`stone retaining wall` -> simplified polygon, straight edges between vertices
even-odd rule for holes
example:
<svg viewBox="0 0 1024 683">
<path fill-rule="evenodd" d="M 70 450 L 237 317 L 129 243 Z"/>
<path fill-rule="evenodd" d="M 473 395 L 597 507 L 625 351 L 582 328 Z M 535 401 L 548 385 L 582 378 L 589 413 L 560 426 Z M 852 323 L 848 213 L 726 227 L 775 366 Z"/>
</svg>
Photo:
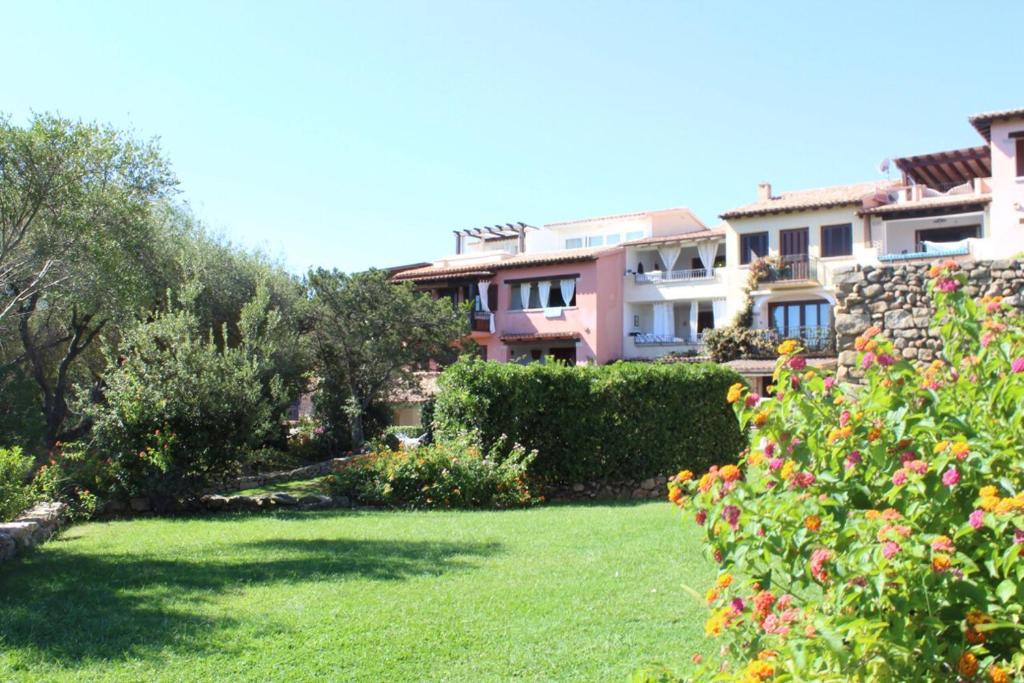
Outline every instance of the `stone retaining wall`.
<svg viewBox="0 0 1024 683">
<path fill-rule="evenodd" d="M 219 493 L 256 488 L 299 480 L 308 479 L 328 474 L 334 470 L 336 466 L 350 459 L 348 456 L 341 458 L 335 458 L 290 470 L 271 472 L 229 479 L 209 489 L 208 493 Z"/>
<path fill-rule="evenodd" d="M 57 502 L 48 502 L 35 505 L 10 523 L 0 524 L 0 562 L 13 558 L 21 550 L 42 543 L 51 537 L 62 525 L 66 517 L 66 504 Z"/>
<path fill-rule="evenodd" d="M 855 338 L 873 324 L 881 328 L 903 358 L 928 362 L 935 358 L 942 344 L 937 330 L 931 327 L 934 310 L 926 287 L 928 270 L 933 261 L 893 266 L 859 266 L 836 274 L 837 304 L 834 310 L 838 349 L 838 375 L 841 380 L 856 380 L 863 374 L 856 366 L 856 352 L 852 349 Z M 965 290 L 970 296 L 999 295 L 1007 297 L 1008 303 L 1024 308 L 1024 261 L 1020 260 L 963 261 L 959 264 L 969 278 Z"/>
<path fill-rule="evenodd" d="M 558 501 L 646 499 L 661 499 L 667 497 L 667 476 L 659 476 L 638 481 L 630 480 L 579 483 L 568 487 L 557 487 L 549 489 L 543 492 L 547 500 Z"/>
</svg>

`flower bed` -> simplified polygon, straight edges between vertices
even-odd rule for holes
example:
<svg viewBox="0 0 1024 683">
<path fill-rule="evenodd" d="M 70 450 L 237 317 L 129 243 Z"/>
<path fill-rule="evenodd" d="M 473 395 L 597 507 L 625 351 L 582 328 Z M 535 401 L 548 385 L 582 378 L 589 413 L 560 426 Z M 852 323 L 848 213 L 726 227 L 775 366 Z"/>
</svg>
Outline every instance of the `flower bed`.
<svg viewBox="0 0 1024 683">
<path fill-rule="evenodd" d="M 935 327 L 942 333 L 942 357 L 925 366 L 899 359 L 874 327 L 855 340 L 859 367 L 865 371 L 865 387 L 846 386 L 808 366 L 796 342 L 783 342 L 775 375 L 776 396 L 768 399 L 735 384 L 728 394 L 743 424 L 756 428 L 738 466 L 713 467 L 701 477 L 682 471 L 669 483 L 669 497 L 705 528 L 708 551 L 720 565 L 720 579 L 705 595 L 710 611 L 705 632 L 722 640 L 722 660 L 698 665 L 695 680 L 972 680 L 1010 681 L 1024 669 L 1021 647 L 1024 582 L 1024 328 L 1020 315 L 997 296 L 973 300 L 962 291 L 966 278 L 952 260 L 931 267 L 929 289 L 936 302 Z"/>
</svg>

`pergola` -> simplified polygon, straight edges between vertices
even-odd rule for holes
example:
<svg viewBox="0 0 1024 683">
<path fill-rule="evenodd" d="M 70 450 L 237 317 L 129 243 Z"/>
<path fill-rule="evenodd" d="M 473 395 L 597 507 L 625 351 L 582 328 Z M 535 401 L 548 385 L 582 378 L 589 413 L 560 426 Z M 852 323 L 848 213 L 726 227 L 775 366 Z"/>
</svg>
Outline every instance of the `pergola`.
<svg viewBox="0 0 1024 683">
<path fill-rule="evenodd" d="M 520 222 L 462 229 L 453 231 L 456 239 L 456 254 L 462 254 L 465 237 L 475 237 L 486 241 L 491 240 L 501 240 L 519 238 L 519 252 L 524 251 L 524 239 L 526 230 L 535 230 L 539 228 Z"/>
<path fill-rule="evenodd" d="M 905 182 L 913 181 L 914 183 L 926 185 L 934 189 L 944 192 L 954 187 L 971 181 L 975 178 L 991 177 L 991 153 L 988 145 L 898 158 L 893 160 L 895 164 L 903 173 Z"/>
</svg>

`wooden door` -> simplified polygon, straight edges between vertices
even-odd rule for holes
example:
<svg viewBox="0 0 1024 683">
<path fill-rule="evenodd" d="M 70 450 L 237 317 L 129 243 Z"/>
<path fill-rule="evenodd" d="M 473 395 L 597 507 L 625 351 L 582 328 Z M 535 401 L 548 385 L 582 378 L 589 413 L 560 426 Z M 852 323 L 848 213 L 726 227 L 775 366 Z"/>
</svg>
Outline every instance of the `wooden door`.
<svg viewBox="0 0 1024 683">
<path fill-rule="evenodd" d="M 784 261 L 793 261 L 806 260 L 808 253 L 809 232 L 807 227 L 780 231 L 780 252 Z"/>
</svg>

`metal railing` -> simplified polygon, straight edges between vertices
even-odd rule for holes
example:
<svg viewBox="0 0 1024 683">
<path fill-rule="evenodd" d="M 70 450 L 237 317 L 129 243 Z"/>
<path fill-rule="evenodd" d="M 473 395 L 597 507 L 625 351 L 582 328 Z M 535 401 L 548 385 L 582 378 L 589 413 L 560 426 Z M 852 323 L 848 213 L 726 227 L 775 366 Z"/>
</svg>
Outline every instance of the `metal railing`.
<svg viewBox="0 0 1024 683">
<path fill-rule="evenodd" d="M 836 336 L 834 328 L 830 326 L 813 326 L 789 327 L 783 330 L 773 329 L 756 330 L 762 337 L 766 345 L 765 357 L 775 357 L 775 347 L 784 340 L 791 339 L 795 340 L 808 352 L 814 354 L 834 354 L 836 350 Z"/>
<path fill-rule="evenodd" d="M 480 310 L 471 310 L 469 314 L 470 330 L 476 332 L 489 332 L 493 313 Z"/>
<path fill-rule="evenodd" d="M 695 338 L 689 336 L 685 337 L 677 337 L 673 335 L 656 335 L 652 333 L 638 333 L 631 336 L 635 345 L 640 346 L 678 346 L 699 347 L 703 345 L 703 333 L 699 333 Z"/>
<path fill-rule="evenodd" d="M 773 282 L 786 282 L 817 281 L 819 277 L 819 266 L 818 259 L 803 254 L 780 256 L 778 265 L 773 265 L 769 271 L 766 281 Z"/>
<path fill-rule="evenodd" d="M 648 273 L 637 273 L 634 277 L 636 283 L 638 284 L 679 281 L 688 281 L 711 280 L 719 276 L 715 268 L 697 268 L 693 269 L 674 270 L 669 272 L 661 271 L 655 271 Z"/>
</svg>

